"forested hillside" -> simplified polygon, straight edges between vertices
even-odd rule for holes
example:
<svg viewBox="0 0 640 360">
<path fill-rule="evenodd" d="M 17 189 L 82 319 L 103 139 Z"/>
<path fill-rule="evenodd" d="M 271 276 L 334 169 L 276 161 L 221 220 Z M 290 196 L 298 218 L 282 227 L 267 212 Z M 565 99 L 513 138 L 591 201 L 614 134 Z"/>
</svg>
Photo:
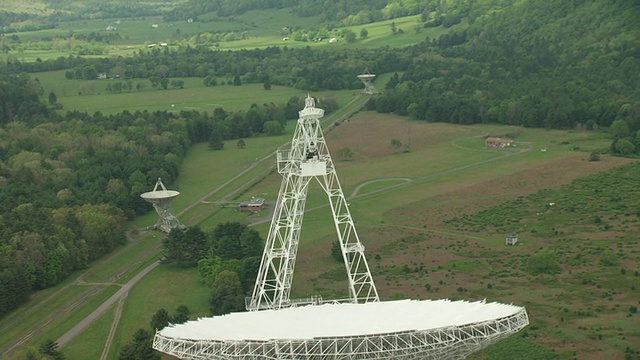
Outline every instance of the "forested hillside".
<svg viewBox="0 0 640 360">
<path fill-rule="evenodd" d="M 572 1 L 521 1 L 497 11 L 485 13 L 472 10 L 471 24 L 464 30 L 426 42 L 412 49 L 415 57 L 402 76 L 394 78 L 385 88 L 386 94 L 369 105 L 381 112 L 393 112 L 409 115 L 417 119 L 458 123 L 498 123 L 550 128 L 597 127 L 608 127 L 616 120 L 624 120 L 628 126 L 626 134 L 634 143 L 636 153 L 640 148 L 636 133 L 640 128 L 640 41 L 640 5 L 634 2 Z"/>
</svg>

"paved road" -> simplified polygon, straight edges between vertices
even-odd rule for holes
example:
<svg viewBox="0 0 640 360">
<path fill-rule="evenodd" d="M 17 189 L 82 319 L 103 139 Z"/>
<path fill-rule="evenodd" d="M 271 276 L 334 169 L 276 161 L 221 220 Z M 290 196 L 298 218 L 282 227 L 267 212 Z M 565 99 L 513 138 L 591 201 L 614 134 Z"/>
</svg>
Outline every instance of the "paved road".
<svg viewBox="0 0 640 360">
<path fill-rule="evenodd" d="M 137 283 L 147 274 L 152 270 L 159 265 L 159 261 L 157 261 L 142 270 L 142 271 L 135 275 L 130 281 L 123 285 L 121 287 L 118 291 L 86 317 L 58 339 L 57 342 L 60 347 L 63 347 L 70 341 L 78 335 L 94 321 L 107 311 L 113 304 L 126 297 L 133 286 Z"/>
</svg>

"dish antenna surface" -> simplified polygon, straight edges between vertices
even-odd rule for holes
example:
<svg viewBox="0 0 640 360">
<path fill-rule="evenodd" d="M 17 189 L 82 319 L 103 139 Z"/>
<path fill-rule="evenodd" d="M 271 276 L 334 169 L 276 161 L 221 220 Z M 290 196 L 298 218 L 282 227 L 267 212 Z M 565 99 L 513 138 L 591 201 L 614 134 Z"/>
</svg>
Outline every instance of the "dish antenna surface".
<svg viewBox="0 0 640 360">
<path fill-rule="evenodd" d="M 167 233 L 176 228 L 184 229 L 185 227 L 172 213 L 169 205 L 171 200 L 181 194 L 177 191 L 171 190 L 167 190 L 159 177 L 158 180 L 152 191 L 141 194 L 141 198 L 152 204 L 159 216 L 159 221 L 152 227 Z"/>
<path fill-rule="evenodd" d="M 376 76 L 375 74 L 371 74 L 368 70 L 369 69 L 365 69 L 365 73 L 356 76 L 364 83 L 365 87 L 362 93 L 368 95 L 373 95 L 378 93 L 377 89 L 374 87 L 373 82 Z"/>
</svg>

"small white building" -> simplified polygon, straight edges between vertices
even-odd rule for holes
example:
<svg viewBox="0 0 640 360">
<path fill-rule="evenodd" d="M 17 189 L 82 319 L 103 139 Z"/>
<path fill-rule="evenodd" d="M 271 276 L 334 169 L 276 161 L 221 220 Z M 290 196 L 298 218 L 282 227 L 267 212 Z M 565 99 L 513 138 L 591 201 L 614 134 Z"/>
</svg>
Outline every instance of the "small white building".
<svg viewBox="0 0 640 360">
<path fill-rule="evenodd" d="M 109 24 L 106 28 L 106 31 L 116 31 L 117 29 L 116 27 L 110 24 L 110 26 Z"/>
<path fill-rule="evenodd" d="M 158 24 L 153 24 L 150 26 L 154 29 L 157 29 L 159 27 Z"/>
<path fill-rule="evenodd" d="M 517 243 L 518 239 L 518 235 L 514 233 L 509 235 L 506 238 L 506 245 L 514 245 Z"/>
</svg>

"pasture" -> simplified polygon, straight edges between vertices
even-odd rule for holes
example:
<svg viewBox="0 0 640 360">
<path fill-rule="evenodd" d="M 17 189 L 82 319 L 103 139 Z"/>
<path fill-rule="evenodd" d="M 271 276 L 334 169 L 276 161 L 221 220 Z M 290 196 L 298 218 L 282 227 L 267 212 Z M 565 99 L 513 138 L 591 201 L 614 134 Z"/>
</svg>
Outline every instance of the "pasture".
<svg viewBox="0 0 640 360">
<path fill-rule="evenodd" d="M 307 94 L 297 89 L 281 86 L 273 85 L 270 90 L 264 90 L 263 84 L 244 84 L 240 86 L 224 85 L 209 87 L 204 86 L 201 78 L 171 78 L 184 80 L 184 88 L 153 88 L 147 79 L 132 79 L 133 90 L 120 93 L 111 93 L 106 90 L 107 86 L 119 80 L 67 80 L 64 76 L 64 71 L 53 71 L 34 74 L 33 78 L 37 78 L 44 90 L 43 98 L 46 99 L 51 91 L 57 95 L 57 102 L 63 106 L 61 113 L 75 110 L 92 114 L 98 111 L 106 115 L 113 114 L 126 110 L 130 112 L 141 111 L 164 111 L 179 112 L 183 110 L 194 110 L 211 114 L 216 108 L 223 107 L 227 111 L 237 111 L 246 110 L 254 103 L 258 105 L 273 103 L 284 104 L 293 96 L 302 97 Z M 351 90 L 339 90 L 337 91 L 318 91 L 313 94 L 317 97 L 335 97 L 339 102 L 339 106 L 346 105 L 347 100 L 341 100 L 351 98 L 355 91 Z M 141 90 L 135 90 L 137 84 L 143 84 Z M 225 83 L 229 79 L 220 79 Z"/>
<path fill-rule="evenodd" d="M 449 27 L 424 28 L 420 25 L 419 16 L 410 16 L 361 25 L 342 27 L 331 27 L 328 38 L 317 41 L 285 41 L 284 38 L 291 38 L 283 28 L 300 31 L 316 31 L 326 27 L 319 21 L 319 17 L 298 17 L 286 10 L 268 9 L 270 10 L 252 11 L 225 21 L 216 20 L 206 21 L 166 21 L 157 17 L 122 19 L 99 19 L 61 22 L 57 28 L 16 33 L 21 42 L 16 49 L 0 56 L 0 60 L 16 59 L 22 61 L 32 61 L 54 59 L 61 56 L 78 55 L 82 49 L 100 49 L 101 55 L 86 55 L 87 57 L 130 56 L 139 51 L 148 51 L 148 45 L 166 43 L 169 48 L 189 45 L 196 46 L 194 36 L 202 33 L 221 34 L 233 34 L 231 41 L 219 41 L 209 46 L 222 50 L 233 50 L 263 48 L 274 46 L 293 48 L 312 47 L 331 49 L 338 48 L 377 48 L 382 46 L 401 47 L 417 44 L 427 39 L 436 39 L 442 34 L 467 27 L 466 22 Z M 117 34 L 120 38 L 105 40 L 101 42 L 87 42 L 70 36 L 74 34 L 88 36 L 93 33 L 106 37 Z M 351 30 L 358 36 L 354 42 L 349 43 L 341 36 L 344 30 Z M 366 29 L 368 35 L 364 39 L 360 36 L 362 29 Z M 339 40 L 335 44 L 328 41 L 333 37 Z M 108 26 L 114 26 L 116 30 L 107 31 Z"/>
</svg>

